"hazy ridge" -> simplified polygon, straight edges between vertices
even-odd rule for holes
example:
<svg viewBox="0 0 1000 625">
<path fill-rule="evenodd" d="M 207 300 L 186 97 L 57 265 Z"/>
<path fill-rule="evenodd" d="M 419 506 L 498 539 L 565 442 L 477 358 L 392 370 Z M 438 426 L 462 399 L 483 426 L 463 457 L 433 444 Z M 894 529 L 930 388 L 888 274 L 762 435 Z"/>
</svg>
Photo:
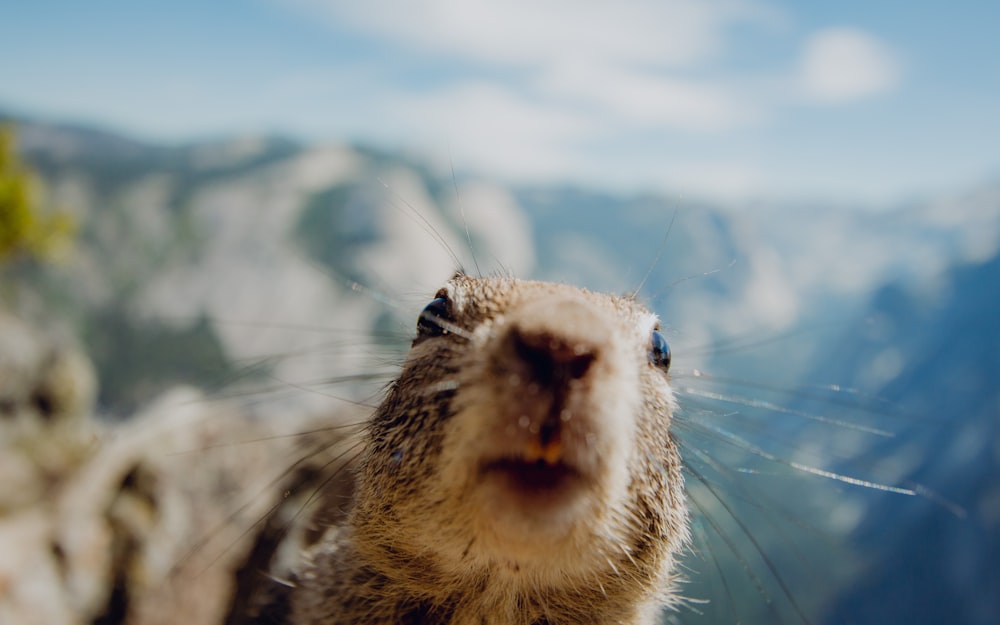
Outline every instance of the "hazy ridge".
<svg viewBox="0 0 1000 625">
<path fill-rule="evenodd" d="M 879 211 L 786 203 L 722 206 L 669 197 L 621 197 L 565 188 L 508 189 L 488 181 L 452 178 L 410 158 L 349 146 L 307 146 L 274 137 L 227 139 L 183 146 L 150 145 L 93 129 L 22 122 L 19 131 L 22 154 L 40 172 L 51 203 L 75 212 L 81 228 L 76 254 L 64 265 L 14 267 L 21 309 L 77 332 L 101 372 L 101 410 L 120 418 L 174 384 L 185 382 L 218 391 L 241 379 L 255 385 L 287 382 L 313 389 L 327 379 L 368 370 L 389 357 L 357 338 L 376 335 L 388 345 L 404 342 L 416 312 L 460 261 L 467 271 L 505 269 L 521 276 L 567 281 L 610 291 L 642 288 L 670 331 L 679 385 L 705 389 L 695 370 L 778 387 L 778 391 L 721 384 L 726 394 L 778 402 L 791 409 L 892 429 L 893 437 L 861 437 L 855 430 L 832 428 L 818 440 L 815 422 L 764 415 L 770 434 L 741 433 L 772 453 L 822 461 L 827 469 L 903 486 L 918 483 L 963 508 L 965 519 L 927 497 L 896 497 L 838 486 L 815 491 L 805 479 L 787 490 L 837 530 L 856 538 L 857 572 L 812 595 L 806 578 L 800 600 L 832 623 L 937 622 L 994 623 L 1000 616 L 996 563 L 1000 558 L 1000 256 L 1000 182 L 967 193 Z M 266 401 L 318 410 L 329 396 L 301 392 L 280 394 Z M 746 427 L 755 408 L 738 403 L 725 406 L 729 419 L 711 427 Z M 784 526 L 758 534 L 764 545 L 783 540 Z M 812 388 L 819 399 L 786 394 L 791 388 Z M 690 403 L 691 419 L 702 419 L 700 403 Z M 828 393 L 831 383 L 851 393 Z"/>
</svg>

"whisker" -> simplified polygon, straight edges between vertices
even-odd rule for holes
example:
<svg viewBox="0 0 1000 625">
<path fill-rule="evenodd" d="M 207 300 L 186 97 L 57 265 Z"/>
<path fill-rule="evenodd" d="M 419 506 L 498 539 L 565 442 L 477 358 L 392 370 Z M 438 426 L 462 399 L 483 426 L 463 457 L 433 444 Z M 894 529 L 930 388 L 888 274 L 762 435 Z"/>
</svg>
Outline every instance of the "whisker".
<svg viewBox="0 0 1000 625">
<path fill-rule="evenodd" d="M 701 345 L 693 345 L 685 347 L 684 352 L 693 355 L 702 355 L 709 354 L 714 356 L 749 350 L 790 340 L 804 335 L 809 336 L 824 328 L 835 327 L 839 324 L 835 322 L 818 324 L 797 328 L 787 332 L 762 338 L 748 338 L 744 336 L 731 339 L 727 341 L 721 341 L 715 340 L 710 343 Z M 714 270 L 704 275 L 709 275 L 721 270 Z M 733 266 L 734 261 L 727 268 Z"/>
<path fill-rule="evenodd" d="M 784 396 L 793 397 L 845 407 L 882 416 L 896 412 L 898 406 L 890 401 L 860 389 L 833 384 L 807 384 L 794 388 L 788 388 L 746 379 L 714 375 L 698 369 L 687 371 L 674 371 L 671 377 L 697 379 L 728 386 L 735 386 L 778 393 Z M 858 398 L 859 401 L 851 401 L 843 397 Z M 826 393 L 822 395 L 811 391 L 822 391 Z M 912 416 L 906 415 L 912 420 Z"/>
<path fill-rule="evenodd" d="M 315 501 L 330 483 L 334 480 L 342 476 L 342 472 L 350 462 L 345 462 L 335 471 L 334 471 L 316 487 L 299 509 L 285 525 L 282 532 L 287 532 L 293 523 L 308 507 L 311 503 Z M 318 473 L 322 473 L 332 465 L 337 462 L 343 461 L 345 457 L 359 449 L 364 443 L 363 439 L 356 440 L 342 452 L 318 468 Z"/>
<path fill-rule="evenodd" d="M 675 209 L 672 216 L 666 232 L 654 258 L 640 282 L 631 293 L 629 297 L 634 300 L 642 290 L 654 270 L 659 263 L 666 248 L 668 240 L 678 213 L 678 209 Z"/>
<path fill-rule="evenodd" d="M 269 329 L 310 333 L 356 335 L 359 330 L 338 326 L 333 326 L 254 319 L 239 319 L 219 317 L 212 315 L 207 318 L 211 323 L 221 325 L 255 327 Z M 196 317 L 177 315 L 157 314 L 153 319 L 175 322 L 190 322 L 195 321 Z M 380 333 L 373 331 L 365 331 L 368 336 L 380 337 Z"/>
<path fill-rule="evenodd" d="M 459 189 L 453 161 L 449 152 L 449 161 L 451 172 L 451 178 L 454 190 L 465 232 L 467 243 L 476 271 L 477 277 L 482 277 L 482 272 L 479 266 L 472 239 L 468 221 L 465 215 L 465 207 Z"/>
<path fill-rule="evenodd" d="M 781 620 L 775 609 L 773 602 L 762 581 L 741 551 L 731 536 L 718 522 L 695 495 L 695 491 L 689 489 L 688 494 L 689 501 L 699 512 L 698 518 L 708 524 L 722 541 L 733 555 L 744 572 L 754 585 L 758 593 L 763 599 L 776 621 Z M 685 465 L 685 469 L 717 500 L 720 498 L 704 477 L 690 466 Z M 749 529 L 742 525 L 741 521 L 734 517 L 734 521 L 739 525 L 744 533 L 749 533 Z M 756 547 L 758 554 L 763 555 L 760 546 Z M 748 538 L 753 541 L 753 535 Z"/>
<path fill-rule="evenodd" d="M 734 258 L 724 267 L 719 267 L 698 273 L 693 274 L 679 278 L 668 284 L 666 289 L 664 289 L 664 293 L 669 291 L 679 284 L 683 284 L 689 280 L 695 280 L 699 278 L 706 278 L 730 269 L 736 266 L 736 259 Z M 656 297 L 662 297 L 663 293 L 662 293 Z"/>
<path fill-rule="evenodd" d="M 288 381 L 280 379 L 275 376 L 269 376 L 273 379 L 286 385 L 292 388 L 340 401 L 346 403 L 368 408 L 373 408 L 376 407 L 366 402 L 354 400 L 344 397 L 324 392 Z"/>
<path fill-rule="evenodd" d="M 449 332 L 470 340 L 473 336 L 471 332 L 442 317 L 424 309 L 420 314 L 420 318 L 428 320 Z"/>
<path fill-rule="evenodd" d="M 284 439 L 291 439 L 305 437 L 317 434 L 333 432 L 340 430 L 348 430 L 352 428 L 362 429 L 366 425 L 367 421 L 360 421 L 356 422 L 348 423 L 285 434 L 278 434 L 249 439 L 243 439 L 222 443 L 207 445 L 192 449 L 173 451 L 165 455 L 180 455 L 196 453 L 216 449 L 220 449 L 234 447 L 242 445 L 269 442 Z"/>
<path fill-rule="evenodd" d="M 675 389 L 682 393 L 698 397 L 732 404 L 736 404 L 754 408 L 759 408 L 770 412 L 791 415 L 834 426 L 887 438 L 895 438 L 895 433 L 882 429 L 806 412 L 785 407 L 768 401 L 752 399 L 696 389 L 692 387 L 682 387 Z"/>
<path fill-rule="evenodd" d="M 253 530 L 264 522 L 274 514 L 285 502 L 290 493 L 286 490 L 277 501 L 253 523 L 248 526 L 236 537 L 231 541 L 229 545 L 220 551 L 208 562 L 204 566 L 195 576 L 200 576 L 209 570 L 214 566 L 240 542 L 249 535 Z M 192 548 L 185 557 L 175 564 L 175 569 L 183 562 L 204 546 L 229 523 L 225 522 L 212 531 L 212 536 L 201 543 Z"/>
<path fill-rule="evenodd" d="M 968 514 L 964 507 L 952 501 L 947 499 L 923 485 L 914 483 L 913 488 L 915 492 L 949 511 L 956 517 L 964 520 Z"/>
<path fill-rule="evenodd" d="M 313 345 L 307 348 L 299 348 L 283 352 L 277 351 L 261 356 L 249 356 L 242 358 L 234 358 L 231 362 L 245 367 L 276 362 L 284 362 L 299 358 L 328 354 L 349 355 L 363 354 L 370 350 L 387 349 L 398 349 L 393 345 L 369 341 L 364 339 L 348 340 L 329 341 Z M 382 336 L 401 344 L 411 338 L 400 334 L 387 334 Z"/>
<path fill-rule="evenodd" d="M 303 392 L 319 395 L 340 401 L 373 409 L 377 406 L 371 403 L 361 402 L 332 394 L 319 391 L 311 387 L 360 381 L 365 382 L 381 381 L 386 382 L 392 379 L 395 375 L 388 373 L 375 373 L 355 376 L 345 376 L 320 380 L 301 384 L 290 383 L 271 376 L 278 383 L 272 386 L 259 386 L 223 392 L 219 391 L 180 403 L 179 405 L 198 404 L 213 402 L 222 402 L 245 399 L 256 399 L 256 402 L 245 402 L 245 405 L 252 405 L 271 400 L 278 401 L 283 397 Z"/>
<path fill-rule="evenodd" d="M 808 465 L 791 460 L 779 457 L 751 443 L 745 439 L 721 427 L 713 425 L 704 425 L 720 436 L 734 442 L 747 451 L 764 459 L 793 468 L 806 473 L 856 486 L 910 496 L 914 496 L 918 494 L 915 489 L 905 488 L 867 480 Z"/>
<path fill-rule="evenodd" d="M 757 489 L 754 490 L 753 498 L 741 495 L 739 488 L 735 488 L 727 492 L 727 496 L 750 506 L 768 518 L 772 527 L 776 524 L 772 521 L 777 514 L 783 521 L 809 532 L 813 537 L 821 539 L 830 537 L 822 529 L 804 521 L 801 515 L 788 510 L 779 502 Z M 726 476 L 732 479 L 734 473 L 760 475 L 759 471 L 754 469 L 738 468 L 732 468 L 723 463 L 716 461 L 710 452 L 704 449 L 693 446 L 686 438 L 683 442 L 685 449 L 692 452 L 700 460 L 721 476 Z"/>
<path fill-rule="evenodd" d="M 436 241 L 439 243 L 452 259 L 456 267 L 462 269 L 462 264 L 460 259 L 438 230 L 434 227 L 427 218 L 408 201 L 393 190 L 388 183 L 380 178 L 378 180 L 385 190 L 389 192 L 394 201 L 389 203 L 401 213 L 413 221 Z M 405 206 L 408 210 L 404 210 L 399 207 L 397 202 Z"/>
<path fill-rule="evenodd" d="M 698 481 L 724 509 L 739 528 L 741 532 L 750 542 L 781 589 L 786 598 L 803 623 L 811 625 L 811 621 L 807 617 L 772 560 L 767 554 L 753 533 L 744 522 L 704 476 L 689 463 L 685 463 L 684 469 L 695 477 Z M 734 553 L 758 587 L 768 606 L 773 610 L 773 603 L 764 590 L 761 581 L 753 572 L 745 558 L 741 555 L 732 540 L 721 528 L 711 514 L 702 515 L 716 531 Z M 701 504 L 696 504 L 700 510 L 705 511 Z"/>
<path fill-rule="evenodd" d="M 236 521 L 238 517 L 252 505 L 258 501 L 260 497 L 273 490 L 279 483 L 312 458 L 326 450 L 329 446 L 325 442 L 317 445 L 315 449 L 301 456 L 268 482 L 244 503 L 233 510 L 220 522 L 192 544 L 186 555 L 179 559 L 173 568 L 176 572 L 183 563 L 191 558 L 201 550 L 227 527 Z M 261 516 L 240 535 L 240 539 L 264 521 L 279 507 L 282 501 L 278 501 L 266 514 Z M 237 543 L 233 542 L 214 558 L 205 569 L 206 570 L 212 566 Z M 287 491 L 279 499 L 283 500 L 288 495 Z"/>
<path fill-rule="evenodd" d="M 736 602 L 735 597 L 729 584 L 728 578 L 724 572 L 707 533 L 700 525 L 697 525 L 695 531 L 702 535 L 701 543 L 707 551 L 710 559 L 718 577 L 723 587 L 723 591 L 728 600 L 728 604 L 729 610 L 735 622 L 739 623 L 739 616 L 736 607 Z M 707 515 L 706 511 L 702 509 L 696 504 L 702 516 Z"/>
</svg>

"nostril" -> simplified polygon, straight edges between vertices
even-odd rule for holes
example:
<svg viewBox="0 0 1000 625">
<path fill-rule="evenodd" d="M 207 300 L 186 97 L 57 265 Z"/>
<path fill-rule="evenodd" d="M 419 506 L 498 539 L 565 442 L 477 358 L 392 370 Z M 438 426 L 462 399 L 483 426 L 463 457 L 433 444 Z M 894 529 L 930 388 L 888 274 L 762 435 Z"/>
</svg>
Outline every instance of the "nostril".
<svg viewBox="0 0 1000 625">
<path fill-rule="evenodd" d="M 580 354 L 575 354 L 571 357 L 563 364 L 570 379 L 577 379 L 581 378 L 586 374 L 594 360 L 594 355 L 591 351 Z"/>
<path fill-rule="evenodd" d="M 518 359 L 526 366 L 533 380 L 544 385 L 549 385 L 560 381 L 564 382 L 584 377 L 596 358 L 593 346 L 579 343 L 572 343 L 548 333 L 526 333 L 515 329 L 511 331 L 510 340 Z"/>
</svg>

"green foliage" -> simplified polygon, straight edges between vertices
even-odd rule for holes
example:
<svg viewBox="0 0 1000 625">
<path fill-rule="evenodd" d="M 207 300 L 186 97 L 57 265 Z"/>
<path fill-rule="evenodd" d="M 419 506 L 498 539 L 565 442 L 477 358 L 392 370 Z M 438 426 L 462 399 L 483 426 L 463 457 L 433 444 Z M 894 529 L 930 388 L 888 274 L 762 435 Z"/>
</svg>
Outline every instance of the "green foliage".
<svg viewBox="0 0 1000 625">
<path fill-rule="evenodd" d="M 36 183 L 27 167 L 20 162 L 14 147 L 14 132 L 8 128 L 0 128 L 0 265 L 22 257 L 44 260 L 52 259 L 69 244 L 75 231 L 75 223 L 67 214 L 59 212 L 48 213 L 39 208 L 36 196 Z"/>
<path fill-rule="evenodd" d="M 267 372 L 265 363 L 256 368 L 236 368 L 228 361 L 218 337 L 209 321 L 203 317 L 187 327 L 173 328 L 154 321 L 138 321 L 120 307 L 109 307 L 96 313 L 90 321 L 83 337 L 87 350 L 101 374 L 101 383 L 98 400 L 102 410 L 113 415 L 127 415 L 159 394 L 178 384 L 188 384 L 211 390 L 221 388 L 237 380 L 250 381 Z"/>
</svg>

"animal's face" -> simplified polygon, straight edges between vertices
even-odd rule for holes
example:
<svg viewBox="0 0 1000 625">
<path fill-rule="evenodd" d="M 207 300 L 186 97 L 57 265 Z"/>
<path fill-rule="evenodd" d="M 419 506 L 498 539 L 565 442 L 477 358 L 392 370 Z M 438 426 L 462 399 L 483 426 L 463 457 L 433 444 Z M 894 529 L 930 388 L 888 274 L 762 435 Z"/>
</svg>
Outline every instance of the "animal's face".
<svg viewBox="0 0 1000 625">
<path fill-rule="evenodd" d="M 398 548 L 429 559 L 446 575 L 472 570 L 506 571 L 542 583 L 577 575 L 585 578 L 620 568 L 646 569 L 640 575 L 659 576 L 686 535 L 679 461 L 668 431 L 674 403 L 668 380 L 669 353 L 654 316 L 630 298 L 617 298 L 562 285 L 506 279 L 457 276 L 441 289 L 419 320 L 419 333 L 400 377 L 374 421 L 362 472 L 362 506 L 387 524 L 378 530 Z"/>
</svg>

